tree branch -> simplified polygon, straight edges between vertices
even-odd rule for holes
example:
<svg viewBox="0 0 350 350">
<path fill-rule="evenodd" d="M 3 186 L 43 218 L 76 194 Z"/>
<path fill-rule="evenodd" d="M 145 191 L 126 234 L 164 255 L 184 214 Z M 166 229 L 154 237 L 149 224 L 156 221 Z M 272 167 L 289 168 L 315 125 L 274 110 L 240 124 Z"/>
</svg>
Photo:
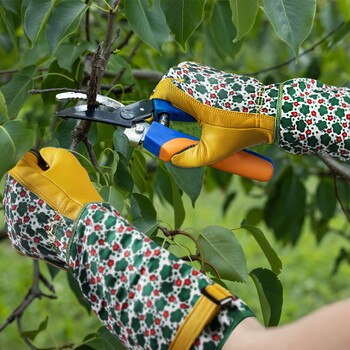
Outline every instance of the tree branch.
<svg viewBox="0 0 350 350">
<path fill-rule="evenodd" d="M 82 89 L 63 88 L 48 88 L 46 89 L 33 89 L 28 91 L 29 94 L 33 95 L 46 93 L 51 92 L 71 92 L 82 93 L 86 93 L 86 90 Z"/>
<path fill-rule="evenodd" d="M 91 70 L 89 84 L 87 91 L 87 104 L 89 109 L 94 109 L 97 105 L 96 100 L 96 96 L 100 90 L 101 81 L 103 77 L 106 67 L 112 51 L 112 46 L 119 34 L 119 31 L 116 31 L 116 18 L 118 11 L 120 0 L 114 0 L 113 4 L 108 15 L 108 22 L 105 40 L 102 45 L 101 42 L 96 49 L 91 61 Z M 72 141 L 70 149 L 75 151 L 82 140 L 86 146 L 92 162 L 96 168 L 98 166 L 96 158 L 94 154 L 92 146 L 87 136 L 92 124 L 91 121 L 79 120 L 72 132 Z"/>
<path fill-rule="evenodd" d="M 344 179 L 348 181 L 350 181 L 350 168 L 342 164 L 329 156 L 319 155 L 318 158 L 322 160 L 328 167 L 332 173 L 343 178 Z"/>
<path fill-rule="evenodd" d="M 157 71 L 145 70 L 139 69 L 135 69 L 132 71 L 133 75 L 136 79 L 149 80 L 153 82 L 158 83 L 161 79 L 163 77 L 163 73 Z"/>
<path fill-rule="evenodd" d="M 124 46 L 126 46 L 134 33 L 132 32 L 134 31 L 130 31 L 126 36 L 122 42 L 117 46 L 117 50 L 121 50 Z"/>
<path fill-rule="evenodd" d="M 314 50 L 331 36 L 333 35 L 341 29 L 345 24 L 345 22 L 343 22 L 327 34 L 308 49 L 300 53 L 299 57 L 301 57 L 309 53 Z M 264 69 L 257 71 L 249 73 L 244 73 L 244 75 L 250 76 L 254 76 L 271 71 L 279 69 L 292 63 L 295 61 L 295 57 L 294 57 L 284 62 Z"/>
<path fill-rule="evenodd" d="M 129 63 L 131 62 L 133 58 L 137 53 L 142 44 L 142 42 L 140 39 L 135 46 L 131 53 L 127 59 L 128 64 Z M 116 84 L 121 78 L 124 74 L 126 70 L 127 69 L 123 67 L 115 77 L 113 81 L 113 84 Z"/>
<path fill-rule="evenodd" d="M 30 306 L 33 301 L 37 299 L 41 299 L 42 297 L 46 297 L 51 299 L 55 299 L 57 297 L 54 295 L 47 295 L 41 292 L 39 285 L 41 279 L 41 275 L 39 267 L 39 263 L 37 260 L 33 260 L 33 281 L 32 285 L 28 291 L 21 304 L 16 308 L 2 325 L 0 325 L 0 332 L 2 331 L 15 320 L 19 320 L 22 316 L 25 310 Z M 49 282 L 46 280 L 44 285 L 48 286 Z M 50 291 L 54 290 L 52 285 Z"/>
</svg>

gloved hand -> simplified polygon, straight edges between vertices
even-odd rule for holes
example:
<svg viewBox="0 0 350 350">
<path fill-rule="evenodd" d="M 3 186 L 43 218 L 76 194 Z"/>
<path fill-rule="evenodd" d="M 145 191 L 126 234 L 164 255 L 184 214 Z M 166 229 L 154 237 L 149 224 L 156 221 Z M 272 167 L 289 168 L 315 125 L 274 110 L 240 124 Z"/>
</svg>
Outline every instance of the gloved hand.
<svg viewBox="0 0 350 350">
<path fill-rule="evenodd" d="M 324 84 L 314 79 L 300 78 L 288 80 L 284 83 L 265 85 L 253 78 L 227 73 L 191 62 L 185 62 L 169 70 L 157 86 L 151 97 L 165 99 L 197 119 L 202 131 L 200 142 L 195 146 L 183 150 L 172 157 L 171 163 L 183 167 L 193 167 L 212 164 L 222 160 L 242 149 L 264 143 L 275 144 L 287 152 L 295 154 L 312 154 L 327 155 L 345 161 L 350 161 L 350 135 L 349 131 L 350 119 L 350 89 L 346 87 L 335 87 Z"/>
<path fill-rule="evenodd" d="M 74 222 L 85 204 L 89 202 L 103 201 L 93 186 L 85 170 L 80 164 L 77 159 L 64 149 L 52 148 L 44 148 L 37 154 L 33 151 L 26 153 L 13 169 L 9 171 L 5 189 L 3 203 L 8 234 L 14 248 L 21 253 L 37 259 L 41 259 L 62 268 L 68 268 L 66 262 L 65 251 L 73 231 Z"/>
<path fill-rule="evenodd" d="M 196 118 L 201 127 L 201 138 L 199 143 L 195 146 L 187 149 L 173 156 L 171 162 L 176 165 L 183 167 L 193 167 L 212 164 L 222 160 L 232 154 L 245 148 L 263 143 L 272 143 L 274 139 L 274 130 L 276 110 L 276 103 L 262 109 L 262 95 L 266 92 L 264 86 L 255 79 L 226 73 L 215 69 L 199 65 L 192 62 L 186 62 L 169 70 L 158 85 L 151 97 L 164 99 Z M 278 89 L 272 89 L 269 93 L 273 95 L 278 95 Z"/>
<path fill-rule="evenodd" d="M 99 318 L 112 333 L 119 338 L 128 349 L 220 349 L 237 324 L 245 318 L 255 316 L 242 301 L 183 261 L 174 256 L 134 228 L 107 203 L 103 203 L 90 181 L 86 172 L 72 154 L 66 150 L 53 148 L 42 149 L 40 157 L 28 152 L 9 173 L 7 177 L 3 203 L 5 211 L 5 222 L 9 237 L 14 247 L 23 254 L 50 262 L 60 267 L 70 268 L 84 295 Z M 43 164 L 47 162 L 47 170 Z"/>
</svg>

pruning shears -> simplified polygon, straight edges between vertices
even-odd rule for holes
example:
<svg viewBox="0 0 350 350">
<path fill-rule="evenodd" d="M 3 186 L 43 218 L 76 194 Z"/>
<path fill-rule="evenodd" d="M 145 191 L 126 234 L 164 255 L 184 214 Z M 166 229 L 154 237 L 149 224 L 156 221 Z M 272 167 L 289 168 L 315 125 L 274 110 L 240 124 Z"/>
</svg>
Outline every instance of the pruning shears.
<svg viewBox="0 0 350 350">
<path fill-rule="evenodd" d="M 97 95 L 96 100 L 98 106 L 93 109 L 89 109 L 87 105 L 83 104 L 61 110 L 56 114 L 61 117 L 86 120 L 111 124 L 117 126 L 124 128 L 124 132 L 132 146 L 142 145 L 146 149 L 160 159 L 166 162 L 170 161 L 173 155 L 193 146 L 199 142 L 199 139 L 194 136 L 175 130 L 170 127 L 172 122 L 186 122 L 193 123 L 197 120 L 192 116 L 163 99 L 147 99 L 135 102 L 125 106 L 119 102 L 111 98 L 101 95 Z M 249 150 L 243 150 L 233 154 L 221 161 L 210 166 L 227 172 L 260 181 L 267 181 L 271 179 L 274 171 L 274 164 L 272 160 L 257 153 Z M 57 101 L 68 100 L 87 100 L 87 96 L 83 93 L 69 92 L 57 94 L 56 97 Z"/>
</svg>

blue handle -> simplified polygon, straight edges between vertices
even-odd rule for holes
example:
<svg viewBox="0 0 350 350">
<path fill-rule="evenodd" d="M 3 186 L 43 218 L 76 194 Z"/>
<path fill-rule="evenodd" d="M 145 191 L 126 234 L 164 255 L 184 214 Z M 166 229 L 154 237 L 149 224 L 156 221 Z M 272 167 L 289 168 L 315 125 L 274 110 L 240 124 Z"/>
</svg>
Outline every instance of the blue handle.
<svg viewBox="0 0 350 350">
<path fill-rule="evenodd" d="M 155 121 L 158 122 L 160 114 L 165 113 L 169 115 L 171 121 L 197 122 L 196 121 L 194 117 L 193 117 L 189 114 L 176 107 L 166 100 L 160 99 L 152 99 L 154 108 L 153 115 Z"/>
<path fill-rule="evenodd" d="M 153 122 L 150 127 L 146 134 L 144 139 L 143 146 L 145 148 L 153 154 L 158 157 L 159 157 L 162 146 L 171 141 L 175 139 L 188 139 L 198 141 L 198 139 L 192 136 L 175 130 L 167 127 L 157 122 Z"/>
<path fill-rule="evenodd" d="M 198 139 L 194 137 L 169 128 L 157 122 L 153 122 L 146 134 L 143 145 L 148 150 L 156 156 L 166 162 L 170 161 L 174 155 L 198 143 Z M 274 164 L 272 160 L 249 150 L 243 150 L 232 154 L 223 160 L 209 166 L 234 174 L 261 181 L 268 181 L 272 178 L 274 170 Z"/>
</svg>

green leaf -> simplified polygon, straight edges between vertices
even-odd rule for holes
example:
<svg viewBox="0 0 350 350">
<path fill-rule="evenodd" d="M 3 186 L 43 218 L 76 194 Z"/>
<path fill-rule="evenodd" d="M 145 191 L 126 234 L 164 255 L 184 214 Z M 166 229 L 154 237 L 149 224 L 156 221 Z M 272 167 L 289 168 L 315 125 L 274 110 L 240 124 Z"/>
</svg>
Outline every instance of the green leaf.
<svg viewBox="0 0 350 350">
<path fill-rule="evenodd" d="M 21 332 L 21 336 L 24 337 L 31 339 L 29 340 L 34 340 L 38 334 L 47 329 L 48 319 L 48 317 L 46 317 L 44 321 L 41 322 L 38 328 L 38 329 L 30 331 Z"/>
<path fill-rule="evenodd" d="M 337 257 L 334 262 L 332 273 L 333 275 L 337 273 L 339 271 L 341 264 L 345 262 L 345 263 L 350 264 L 350 253 L 345 247 L 341 247 L 339 250 Z"/>
<path fill-rule="evenodd" d="M 25 123 L 21 121 L 13 120 L 9 120 L 0 126 L 0 147 L 2 154 L 2 158 L 0 164 L 0 178 L 17 163 L 20 158 L 33 146 L 34 142 L 33 132 L 31 128 Z"/>
<path fill-rule="evenodd" d="M 119 160 L 116 173 L 115 172 L 114 179 L 114 184 L 118 190 L 123 196 L 125 198 L 129 196 L 133 189 L 134 185 L 134 183 L 133 178 L 129 170 L 128 166 L 128 162 L 122 154 L 119 154 Z"/>
<path fill-rule="evenodd" d="M 335 182 L 337 190 L 339 203 L 344 211 L 346 215 L 350 215 L 350 182 L 343 179 L 339 177 L 335 179 Z"/>
<path fill-rule="evenodd" d="M 0 124 L 7 120 L 8 118 L 7 106 L 5 98 L 1 90 L 0 91 Z"/>
<path fill-rule="evenodd" d="M 88 313 L 89 315 L 91 310 L 90 304 L 87 301 L 83 295 L 79 285 L 77 281 L 73 276 L 72 274 L 68 272 L 67 275 L 68 284 L 69 284 L 71 290 L 75 296 L 78 302 L 85 308 Z"/>
<path fill-rule="evenodd" d="M 234 38 L 238 35 L 235 27 L 232 21 L 232 13 L 229 0 L 222 0 L 214 3 L 212 12 L 208 26 L 211 37 L 214 44 L 216 48 L 221 54 L 226 55 L 232 57 L 239 51 L 241 43 L 235 44 L 233 42 Z"/>
<path fill-rule="evenodd" d="M 106 327 L 101 327 L 98 331 L 97 333 L 101 338 L 104 342 L 105 348 L 105 350 L 124 350 L 126 349 L 118 339 L 113 335 L 111 333 Z"/>
<path fill-rule="evenodd" d="M 1 0 L 0 3 L 1 4 L 8 10 L 12 12 L 17 15 L 21 14 L 20 13 L 21 5 L 21 0 Z"/>
<path fill-rule="evenodd" d="M 7 103 L 8 116 L 11 117 L 15 116 L 23 106 L 30 96 L 28 93 L 32 86 L 32 79 L 35 73 L 37 68 L 35 66 L 31 66 L 25 68 L 14 76 L 11 81 L 2 87 L 2 92 L 4 96 Z"/>
<path fill-rule="evenodd" d="M 202 187 L 204 176 L 204 167 L 192 168 L 181 168 L 174 165 L 169 162 L 166 162 L 165 165 L 170 174 L 173 178 L 178 187 L 188 195 L 192 202 L 193 207 L 200 193 Z"/>
<path fill-rule="evenodd" d="M 1 5 L 0 7 L 0 16 L 2 20 L 2 22 L 0 22 L 1 26 L 3 25 L 6 29 L 8 35 L 14 50 L 14 56 L 17 57 L 17 51 L 18 47 L 16 32 L 16 21 L 18 20 L 17 16 L 16 16 L 12 13 L 7 12 Z M 6 37 L 6 35 L 3 36 Z M 9 43 L 8 46 L 10 46 Z"/>
<path fill-rule="evenodd" d="M 142 232 L 147 235 L 151 234 L 156 228 L 158 225 L 157 214 L 150 199 L 145 196 L 141 195 L 142 194 L 133 193 L 130 198 L 131 200 L 131 214 L 133 218 L 132 224 Z"/>
<path fill-rule="evenodd" d="M 292 168 L 288 167 L 276 182 L 268 200 L 265 205 L 264 210 L 264 218 L 268 226 L 273 229 L 274 234 L 276 238 L 285 242 L 291 242 L 295 245 L 299 239 L 306 212 L 306 190 L 303 184 L 293 172 Z"/>
<path fill-rule="evenodd" d="M 168 37 L 169 33 L 169 29 L 166 23 L 165 17 L 159 5 L 159 0 L 154 0 L 152 8 L 149 8 L 149 4 L 148 0 L 129 0 L 125 2 L 125 15 L 131 28 L 140 38 L 144 42 L 151 47 L 155 48 L 160 53 L 162 45 Z"/>
<path fill-rule="evenodd" d="M 222 208 L 222 214 L 225 215 L 231 204 L 234 200 L 236 197 L 236 192 L 232 192 L 228 194 L 225 199 Z"/>
<path fill-rule="evenodd" d="M 316 198 L 318 207 L 324 219 L 328 220 L 332 217 L 335 211 L 336 207 L 336 199 L 335 192 L 332 179 L 327 178 L 321 178 L 316 191 Z"/>
<path fill-rule="evenodd" d="M 78 87 L 78 83 L 74 81 L 71 77 L 71 73 L 64 69 L 59 66 L 57 60 L 54 60 L 51 64 L 49 68 L 48 74 L 45 78 L 42 83 L 42 88 L 45 89 L 62 88 L 60 87 L 71 88 L 73 89 Z M 42 97 L 46 103 L 51 104 L 56 103 L 55 95 L 56 97 L 56 92 L 50 92 L 42 95 Z M 78 67 L 82 68 L 76 61 L 76 66 L 78 73 L 75 73 L 78 75 L 79 71 Z"/>
<path fill-rule="evenodd" d="M 25 13 L 23 29 L 29 41 L 31 48 L 35 44 L 42 29 L 46 23 L 51 11 L 53 0 L 31 0 L 31 1 Z"/>
<path fill-rule="evenodd" d="M 264 4 L 263 9 L 278 36 L 288 45 L 292 48 L 296 57 L 299 55 L 299 49 L 301 45 L 310 33 L 312 28 L 316 10 L 316 0 L 264 0 Z"/>
<path fill-rule="evenodd" d="M 282 285 L 277 276 L 270 270 L 261 268 L 253 269 L 249 274 L 253 281 L 257 290 L 263 316 L 265 326 L 277 326 L 279 322 L 282 310 L 283 298 L 283 290 Z"/>
<path fill-rule="evenodd" d="M 66 43 L 62 43 L 58 48 L 56 52 L 57 61 L 59 66 L 69 72 L 72 72 L 72 67 L 74 63 L 78 58 L 82 56 L 85 51 L 89 48 L 89 43 L 85 42 L 81 43 L 75 44 Z"/>
<path fill-rule="evenodd" d="M 232 21 L 235 26 L 237 32 L 235 37 L 234 42 L 238 41 L 245 36 L 246 36 L 253 26 L 254 25 L 259 6 L 259 0 L 230 0 L 230 4 L 232 12 Z"/>
<path fill-rule="evenodd" d="M 165 199 L 174 209 L 174 229 L 180 228 L 184 220 L 185 216 L 185 211 L 184 206 L 180 192 L 174 181 L 168 172 L 161 165 L 157 169 L 155 181 L 155 190 L 161 200 Z"/>
<path fill-rule="evenodd" d="M 258 228 L 250 225 L 245 221 L 244 220 L 241 224 L 241 228 L 251 233 L 254 238 L 259 245 L 265 256 L 270 264 L 272 271 L 277 275 L 279 275 L 282 269 L 282 262 L 276 252 L 272 247 L 262 231 Z"/>
<path fill-rule="evenodd" d="M 110 148 L 105 148 L 101 154 L 100 157 L 99 161 L 99 165 L 108 183 L 113 183 L 114 176 L 117 170 L 118 163 L 119 161 L 119 157 L 118 153 L 114 150 Z"/>
<path fill-rule="evenodd" d="M 174 227 L 175 229 L 179 229 L 183 223 L 183 222 L 185 218 L 185 210 L 183 202 L 177 186 L 176 185 L 174 181 L 171 181 L 172 200 L 172 204 L 174 209 Z"/>
<path fill-rule="evenodd" d="M 259 223 L 263 218 L 263 209 L 261 208 L 251 208 L 246 215 L 247 224 L 255 226 L 259 224 Z"/>
<path fill-rule="evenodd" d="M 340 14 L 341 14 L 346 22 L 350 21 L 350 0 L 338 0 L 337 2 L 337 6 L 338 4 Z"/>
<path fill-rule="evenodd" d="M 46 34 L 50 55 L 53 57 L 57 49 L 57 48 L 63 40 L 71 34 L 75 32 L 79 25 L 83 15 L 89 7 L 90 3 L 85 5 L 83 2 L 74 0 L 62 0 L 53 10 L 47 22 L 46 29 Z"/>
<path fill-rule="evenodd" d="M 168 25 L 171 30 L 175 35 L 175 40 L 184 48 L 187 41 L 197 27 L 199 26 L 203 19 L 204 11 L 204 6 L 207 0 L 193 0 L 189 1 L 183 0 L 179 1 L 169 0 L 161 0 L 161 7 L 164 13 Z"/>
<path fill-rule="evenodd" d="M 54 279 L 58 274 L 58 273 L 62 271 L 63 270 L 59 268 L 54 266 L 54 265 L 47 263 L 46 265 L 48 269 L 51 279 L 54 280 Z"/>
<path fill-rule="evenodd" d="M 84 343 L 73 348 L 76 350 L 126 350 L 120 341 L 108 331 L 105 327 L 101 327 L 97 333 L 87 335 L 84 339 Z"/>
<path fill-rule="evenodd" d="M 229 229 L 218 226 L 210 226 L 200 230 L 200 237 L 198 238 L 198 242 L 205 260 L 211 263 L 218 271 L 220 275 L 220 278 L 233 281 L 246 282 L 247 280 L 247 269 L 245 255 L 239 242 L 233 233 Z"/>
<path fill-rule="evenodd" d="M 111 204 L 117 211 L 122 212 L 124 208 L 124 200 L 121 194 L 112 186 L 103 186 L 100 191 L 100 194 L 104 201 L 105 201 Z"/>
<path fill-rule="evenodd" d="M 135 184 L 138 189 L 141 193 L 145 192 L 147 189 L 147 164 L 144 155 L 138 150 L 134 150 L 133 154 L 132 167 L 132 176 Z"/>
<path fill-rule="evenodd" d="M 114 148 L 117 152 L 122 154 L 128 162 L 131 160 L 132 154 L 133 153 L 130 144 L 129 140 L 123 131 L 123 128 L 118 128 L 114 131 L 113 138 L 113 142 Z"/>
<path fill-rule="evenodd" d="M 113 54 L 110 58 L 108 62 L 106 70 L 108 71 L 117 72 L 123 70 L 122 82 L 126 82 L 129 84 L 133 83 L 135 80 L 133 74 L 131 65 L 127 60 L 127 59 L 117 54 Z"/>
</svg>

